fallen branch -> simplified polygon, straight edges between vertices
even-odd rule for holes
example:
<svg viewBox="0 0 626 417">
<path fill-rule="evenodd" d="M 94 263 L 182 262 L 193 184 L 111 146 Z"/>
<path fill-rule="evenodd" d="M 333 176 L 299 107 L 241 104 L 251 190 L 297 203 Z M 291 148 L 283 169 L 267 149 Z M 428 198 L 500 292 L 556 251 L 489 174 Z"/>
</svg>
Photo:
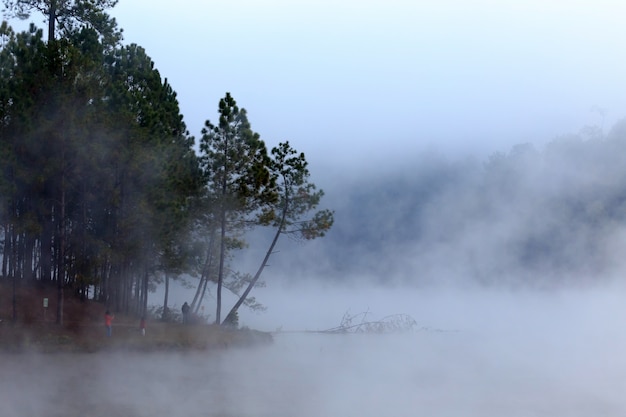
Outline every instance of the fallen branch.
<svg viewBox="0 0 626 417">
<path fill-rule="evenodd" d="M 387 316 L 380 320 L 372 321 L 366 320 L 370 310 L 356 315 L 352 315 L 347 312 L 345 313 L 339 326 L 321 332 L 326 333 L 396 333 L 413 331 L 417 329 L 418 324 L 411 316 L 404 314 L 398 314 Z"/>
</svg>

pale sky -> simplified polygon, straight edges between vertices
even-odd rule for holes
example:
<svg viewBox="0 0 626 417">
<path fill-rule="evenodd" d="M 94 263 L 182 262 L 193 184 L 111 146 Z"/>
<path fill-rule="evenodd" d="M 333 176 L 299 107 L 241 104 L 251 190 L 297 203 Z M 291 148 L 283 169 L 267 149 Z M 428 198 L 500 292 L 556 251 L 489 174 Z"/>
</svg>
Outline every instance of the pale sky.
<svg viewBox="0 0 626 417">
<path fill-rule="evenodd" d="M 320 163 L 334 165 L 350 154 L 352 159 L 401 156 L 426 147 L 460 151 L 508 151 L 512 145 L 524 142 L 543 144 L 557 136 L 579 131 L 585 125 L 596 124 L 608 129 L 616 121 L 626 116 L 626 60 L 623 53 L 626 5 L 620 0 L 569 1 L 433 0 L 271 0 L 187 1 L 175 8 L 171 2 L 148 0 L 121 0 L 111 12 L 125 32 L 125 43 L 137 43 L 145 48 L 163 77 L 167 77 L 177 93 L 189 131 L 198 138 L 205 119 L 216 120 L 218 102 L 228 90 L 248 112 L 252 126 L 270 146 L 285 140 Z"/>
<path fill-rule="evenodd" d="M 338 170 L 346 159 L 395 163 L 398 159 L 426 148 L 485 154 L 508 151 L 513 144 L 530 142 L 542 145 L 557 136 L 577 132 L 586 125 L 598 125 L 606 129 L 626 115 L 626 61 L 624 53 L 626 3 L 620 0 L 568 1 L 527 0 L 523 1 L 499 0 L 234 0 L 222 1 L 188 0 L 178 4 L 159 0 L 122 0 L 110 11 L 126 34 L 124 42 L 142 45 L 163 77 L 167 77 L 177 94 L 188 129 L 198 139 L 205 120 L 217 121 L 217 104 L 227 91 L 248 111 L 252 127 L 271 146 L 285 140 L 306 154 L 311 163 Z M 32 19 L 43 27 L 40 15 Z"/>
</svg>

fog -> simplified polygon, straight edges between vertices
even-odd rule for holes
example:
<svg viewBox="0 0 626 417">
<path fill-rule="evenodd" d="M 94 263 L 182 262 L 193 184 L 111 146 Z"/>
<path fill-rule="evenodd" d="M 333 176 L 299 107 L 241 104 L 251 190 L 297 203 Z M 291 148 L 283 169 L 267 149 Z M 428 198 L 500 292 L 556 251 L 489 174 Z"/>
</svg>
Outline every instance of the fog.
<svg viewBox="0 0 626 417">
<path fill-rule="evenodd" d="M 323 0 L 294 2 L 282 0 L 236 0 L 214 3 L 194 1 L 175 11 L 168 4 L 146 0 L 121 1 L 111 12 L 123 28 L 126 42 L 136 42 L 144 48 L 177 92 L 188 128 L 197 135 L 208 117 L 214 120 L 216 105 L 227 90 L 248 113 L 253 127 L 271 146 L 287 139 L 314 163 L 339 175 L 366 170 L 374 164 L 405 162 L 409 153 L 428 145 L 444 147 L 447 152 L 488 152 L 522 142 L 545 143 L 555 136 L 588 124 L 612 124 L 626 113 L 621 89 L 626 63 L 617 53 L 626 34 L 622 19 L 624 4 L 615 0 L 552 2 L 532 0 L 521 3 L 488 0 L 388 1 Z M 193 53 L 193 58 L 183 65 L 180 60 Z M 230 34 L 227 42 L 222 41 L 225 32 Z M 163 38 L 163 28 L 168 28 L 168 36 Z"/>
<path fill-rule="evenodd" d="M 282 240 L 262 277 L 266 284 L 251 293 L 266 307 L 266 311 L 239 310 L 239 325 L 273 333 L 272 345 L 194 353 L 109 353 L 66 355 L 0 355 L 0 409 L 2 417 L 41 416 L 63 417 L 174 416 L 258 417 L 377 416 L 481 417 L 490 416 L 622 416 L 626 405 L 622 387 L 626 379 L 626 308 L 623 276 L 620 180 L 625 177 L 619 159 L 623 136 L 595 141 L 572 140 L 555 143 L 549 152 L 507 153 L 501 160 L 517 174 L 507 177 L 497 170 L 491 179 L 505 180 L 502 195 L 478 181 L 486 170 L 458 169 L 443 169 L 440 160 L 400 172 L 406 183 L 390 173 L 362 188 L 337 181 L 328 191 L 329 206 L 337 210 L 338 223 L 327 237 L 311 242 Z M 322 331 L 337 327 L 346 314 L 367 321 L 378 321 L 399 313 L 416 320 L 411 331 L 400 333 L 329 334 Z M 253 271 L 266 248 L 263 233 L 250 238 L 251 247 L 232 263 L 244 272 Z M 193 297 L 194 289 L 172 283 L 170 306 L 178 308 Z M 548 242 L 564 230 L 568 232 L 553 245 L 540 245 L 531 252 L 518 250 L 530 235 L 532 244 Z M 206 311 L 213 317 L 214 297 L 205 299 Z M 157 291 L 149 302 L 157 306 L 163 298 Z M 229 309 L 235 297 L 225 294 L 224 306 Z M 378 187 L 386 182 L 405 194 Z M 562 263 L 544 262 L 555 259 L 567 260 Z"/>
<path fill-rule="evenodd" d="M 626 171 L 620 157 L 626 150 L 626 124 L 622 121 L 605 132 L 589 127 L 573 134 L 566 133 L 541 147 L 523 143 L 483 158 L 460 158 L 433 151 L 415 154 L 411 164 L 393 163 L 363 171 L 358 179 L 343 174 L 330 179 L 327 172 L 311 166 L 312 178 L 326 193 L 321 205 L 335 210 L 335 223 L 326 237 L 310 242 L 295 242 L 286 238 L 281 239 L 263 276 L 270 286 L 278 278 L 297 282 L 305 276 L 315 275 L 319 280 L 337 282 L 404 284 L 413 286 L 482 284 L 515 287 L 557 287 L 601 282 L 623 274 L 626 225 L 624 189 Z M 251 245 L 236 263 L 246 271 L 254 271 L 268 246 L 268 236 L 251 236 Z"/>
<path fill-rule="evenodd" d="M 275 416 L 436 416 L 621 416 L 626 405 L 622 389 L 626 373 L 623 288 L 613 287 L 555 292 L 520 292 L 469 290 L 344 289 L 282 288 L 279 300 L 259 321 L 282 323 L 287 328 L 335 326 L 347 308 L 354 313 L 368 310 L 372 321 L 394 313 L 412 314 L 418 323 L 413 332 L 397 334 L 329 334 L 294 332 L 275 333 L 272 345 L 189 354 L 146 354 L 114 353 L 30 356 L 26 354 L 1 356 L 0 402 L 3 417 L 42 416 L 138 416 L 223 416 L 242 417 Z"/>
<path fill-rule="evenodd" d="M 309 243 L 281 239 L 262 277 L 268 286 L 252 291 L 266 311 L 240 310 L 240 325 L 273 333 L 274 341 L 270 346 L 183 354 L 108 353 L 69 355 L 0 354 L 0 416 L 139 416 L 216 416 L 220 417 L 345 416 L 622 416 L 626 405 L 623 393 L 626 371 L 626 306 L 623 279 L 626 170 L 620 156 L 626 152 L 626 124 L 610 133 L 610 125 L 623 117 L 624 103 L 620 88 L 625 60 L 615 60 L 623 29 L 619 7 L 594 7 L 595 15 L 580 3 L 563 10 L 559 7 L 501 8 L 486 0 L 450 15 L 445 5 L 430 12 L 380 3 L 372 10 L 344 4 L 332 25 L 320 18 L 336 6 L 327 2 L 296 19 L 285 4 L 273 9 L 253 2 L 226 2 L 227 14 L 186 9 L 184 16 L 145 14 L 162 4 L 143 5 L 137 0 L 115 9 L 129 41 L 143 45 L 179 93 L 186 122 L 193 133 L 215 114 L 215 105 L 225 91 L 232 91 L 239 104 L 249 110 L 252 125 L 270 145 L 288 139 L 309 157 L 312 180 L 327 192 L 322 205 L 336 211 L 336 223 L 326 237 Z M 330 334 L 319 332 L 338 326 L 345 314 L 374 321 L 402 313 L 417 321 L 411 332 L 384 334 Z M 254 272 L 268 247 L 264 232 L 249 237 L 251 247 L 235 257 L 232 267 L 244 273 Z M 544 148 L 511 144 L 544 143 L 587 124 L 598 124 L 599 137 L 574 135 Z M 173 283 L 170 304 L 174 309 L 192 298 L 195 290 Z M 244 31 L 213 50 L 206 39 L 219 39 L 234 26 Z M 182 50 L 196 51 L 194 65 L 180 65 Z M 211 293 L 204 304 L 211 320 L 215 301 Z M 149 301 L 157 307 L 164 298 L 158 290 Z M 251 23 L 269 22 L 278 21 L 259 32 Z M 160 36 L 165 26 L 172 28 L 168 43 Z M 225 293 L 224 308 L 230 308 L 235 297 Z M 142 24 L 125 24 L 124 16 Z M 302 28 L 314 29 L 302 38 Z M 213 65 L 215 57 L 228 65 Z"/>
<path fill-rule="evenodd" d="M 207 355 L 206 370 L 219 361 L 225 365 L 213 375 L 223 382 L 190 394 L 167 388 L 177 398 L 200 397 L 191 402 L 214 410 L 216 415 L 251 416 L 418 416 L 621 416 L 626 405 L 621 388 L 625 379 L 626 319 L 621 184 L 625 175 L 616 155 L 622 154 L 624 135 L 615 130 L 612 136 L 597 138 L 566 137 L 552 143 L 545 150 L 521 146 L 490 160 L 446 165 L 446 158 L 419 159 L 410 170 L 399 166 L 379 177 L 364 173 L 362 182 L 336 181 L 328 188 L 329 206 L 336 209 L 337 225 L 326 238 L 311 242 L 282 241 L 263 276 L 267 285 L 252 292 L 268 309 L 261 312 L 240 309 L 240 325 L 275 333 L 272 346 Z M 316 332 L 337 327 L 346 313 L 373 322 L 401 313 L 417 321 L 411 332 L 399 334 L 329 334 Z M 253 237 L 247 255 L 237 260 L 237 267 L 251 268 L 265 250 L 262 235 Z M 203 373 L 192 355 L 175 361 L 176 375 L 190 363 L 188 374 Z M 190 291 L 183 289 L 177 295 L 180 304 Z M 183 408 L 187 414 L 201 413 L 197 408 Z"/>
<path fill-rule="evenodd" d="M 570 139 L 553 143 L 547 150 L 519 148 L 482 164 L 446 165 L 440 160 L 381 177 L 376 183 L 366 174 L 362 184 L 336 182 L 328 191 L 329 206 L 337 210 L 338 223 L 327 237 L 311 242 L 282 240 L 263 275 L 267 286 L 254 289 L 252 294 L 267 307 L 265 311 L 240 310 L 240 325 L 273 333 L 274 343 L 267 346 L 183 354 L 106 353 L 83 355 L 1 355 L 0 409 L 2 416 L 220 416 L 235 417 L 330 416 L 547 416 L 622 416 L 626 405 L 622 387 L 626 379 L 626 309 L 623 273 L 622 180 L 626 177 L 618 156 L 624 148 L 623 134 L 594 140 Z M 330 334 L 321 332 L 338 326 L 346 314 L 374 322 L 400 313 L 411 317 L 417 322 L 410 332 L 382 334 Z M 266 249 L 263 233 L 250 238 L 251 247 L 232 263 L 244 272 L 251 272 Z M 172 284 L 171 305 L 178 307 L 191 299 L 194 289 Z M 206 299 L 206 311 L 212 314 L 214 298 Z M 150 302 L 158 306 L 163 296 L 156 292 Z M 235 300 L 225 294 L 225 309 Z"/>
<path fill-rule="evenodd" d="M 621 416 L 626 405 L 621 389 L 625 379 L 626 317 L 620 187 L 624 174 L 616 156 L 623 150 L 623 134 L 599 138 L 566 137 L 552 143 L 545 149 L 518 147 L 491 160 L 447 165 L 444 157 L 421 158 L 410 170 L 397 166 L 377 179 L 364 173 L 363 182 L 335 181 L 328 190 L 329 206 L 335 208 L 338 222 L 326 238 L 311 242 L 282 241 L 263 276 L 268 286 L 254 289 L 253 295 L 268 308 L 263 312 L 240 310 L 240 325 L 272 332 L 276 341 L 270 346 L 207 355 L 206 370 L 219 360 L 226 365 L 214 374 L 222 383 L 187 394 L 166 387 L 178 398 L 201 397 L 196 401 L 220 415 L 266 416 L 417 416 Z M 330 334 L 315 332 L 336 328 L 346 314 L 367 321 L 377 321 L 396 314 L 408 315 L 417 322 L 411 332 L 399 334 Z M 251 240 L 252 248 L 236 265 L 251 268 L 265 248 L 262 235 Z M 188 360 L 193 374 L 200 372 L 193 355 L 176 360 L 175 376 Z M 175 291 L 180 304 L 190 290 Z M 521 251 L 527 238 L 533 243 L 530 251 Z M 183 408 L 189 414 L 202 413 L 195 408 Z M 493 171 L 495 166 L 513 169 Z"/>
</svg>

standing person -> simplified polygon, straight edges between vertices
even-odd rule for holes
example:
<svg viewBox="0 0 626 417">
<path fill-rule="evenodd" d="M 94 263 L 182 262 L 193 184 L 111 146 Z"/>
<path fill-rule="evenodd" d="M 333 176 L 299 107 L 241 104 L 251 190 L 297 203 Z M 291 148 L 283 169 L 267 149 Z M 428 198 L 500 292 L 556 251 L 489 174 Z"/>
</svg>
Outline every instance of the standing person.
<svg viewBox="0 0 626 417">
<path fill-rule="evenodd" d="M 140 320 L 140 331 L 143 337 L 146 333 L 146 323 L 145 316 L 142 316 Z"/>
<path fill-rule="evenodd" d="M 185 324 L 189 323 L 189 315 L 190 307 L 187 302 L 185 302 L 182 307 L 183 324 Z"/>
<path fill-rule="evenodd" d="M 107 337 L 111 337 L 112 333 L 112 322 L 114 318 L 114 315 L 113 315 L 107 310 L 104 317 L 105 318 L 105 322 L 106 332 Z"/>
</svg>

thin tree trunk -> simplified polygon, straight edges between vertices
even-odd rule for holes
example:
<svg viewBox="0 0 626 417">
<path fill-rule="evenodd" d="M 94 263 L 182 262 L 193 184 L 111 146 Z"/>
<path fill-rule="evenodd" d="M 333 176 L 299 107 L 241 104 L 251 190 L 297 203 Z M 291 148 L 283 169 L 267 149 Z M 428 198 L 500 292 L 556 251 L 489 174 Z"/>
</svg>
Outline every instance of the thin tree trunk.
<svg viewBox="0 0 626 417">
<path fill-rule="evenodd" d="M 10 235 L 11 225 L 7 222 L 4 227 L 4 247 L 2 259 L 2 277 L 4 278 L 8 277 L 7 270 L 7 264 L 9 256 L 10 250 L 9 252 L 10 246 L 8 236 Z"/>
<path fill-rule="evenodd" d="M 231 309 L 226 317 L 225 321 L 226 321 L 237 312 L 239 307 L 242 305 L 260 277 L 272 253 L 284 226 L 289 202 L 288 198 L 286 197 L 280 224 L 262 262 L 253 278 L 235 304 Z"/>
<path fill-rule="evenodd" d="M 25 240 L 25 232 L 23 232 L 16 235 L 17 261 L 16 262 L 15 275 L 21 280 L 23 280 L 24 276 L 23 270 L 24 266 Z"/>
<path fill-rule="evenodd" d="M 24 243 L 24 253 L 23 272 L 24 278 L 26 282 L 30 283 L 34 281 L 33 264 L 33 256 L 35 244 L 34 236 L 31 234 L 24 235 L 25 240 Z"/>
<path fill-rule="evenodd" d="M 208 275 L 204 282 L 201 295 L 200 298 L 200 300 L 196 308 L 196 314 L 200 310 L 202 303 L 205 297 L 209 280 Z"/>
<path fill-rule="evenodd" d="M 169 287 L 169 274 L 165 272 L 165 287 L 164 300 L 163 305 L 162 320 L 165 321 L 168 319 L 168 307 Z"/>
<path fill-rule="evenodd" d="M 17 276 L 17 240 L 15 227 L 13 227 L 11 231 L 11 235 L 10 237 L 11 241 L 10 245 L 11 251 L 9 262 L 9 274 L 13 277 Z"/>
<path fill-rule="evenodd" d="M 17 319 L 17 297 L 16 292 L 17 282 L 17 278 L 15 274 L 14 274 L 12 278 L 12 319 L 13 323 L 16 323 Z"/>
<path fill-rule="evenodd" d="M 213 247 L 215 239 L 215 230 L 216 229 L 212 228 L 207 250 L 207 254 L 201 277 L 196 293 L 192 302 L 191 307 L 192 311 L 197 314 L 203 299 L 206 289 L 211 268 L 213 264 Z"/>
<path fill-rule="evenodd" d="M 203 271 L 200 278 L 195 294 L 190 307 L 193 312 L 196 313 L 199 307 L 199 303 L 198 303 L 202 289 L 204 285 L 205 280 L 207 279 L 206 270 L 206 263 L 204 268 L 203 266 Z"/>
<path fill-rule="evenodd" d="M 61 184 L 61 199 L 60 203 L 61 207 L 60 220 L 60 231 L 58 268 L 57 285 L 57 324 L 63 325 L 64 295 L 65 265 L 65 241 L 66 237 L 65 226 L 65 177 L 65 170 L 64 165 L 65 161 L 64 154 L 64 144 L 62 144 L 62 156 L 61 161 L 62 161 Z"/>
<path fill-rule="evenodd" d="M 52 281 L 52 223 L 51 214 L 44 218 L 42 216 L 43 224 L 43 228 L 41 234 L 40 263 L 40 278 L 42 282 L 49 283 Z"/>
<path fill-rule="evenodd" d="M 142 297 L 143 295 L 141 306 L 141 311 L 140 313 L 142 317 L 145 317 L 147 312 L 148 300 L 149 275 L 147 268 L 146 268 L 143 279 L 142 287 Z"/>
<path fill-rule="evenodd" d="M 57 14 L 57 0 L 52 0 L 50 3 L 48 17 L 48 41 L 54 40 L 55 38 L 55 26 Z"/>
<path fill-rule="evenodd" d="M 220 251 L 219 266 L 218 275 L 217 290 L 216 315 L 215 324 L 221 324 L 221 303 L 223 280 L 224 271 L 225 267 L 226 237 L 226 212 L 222 208 L 221 219 Z"/>
</svg>

